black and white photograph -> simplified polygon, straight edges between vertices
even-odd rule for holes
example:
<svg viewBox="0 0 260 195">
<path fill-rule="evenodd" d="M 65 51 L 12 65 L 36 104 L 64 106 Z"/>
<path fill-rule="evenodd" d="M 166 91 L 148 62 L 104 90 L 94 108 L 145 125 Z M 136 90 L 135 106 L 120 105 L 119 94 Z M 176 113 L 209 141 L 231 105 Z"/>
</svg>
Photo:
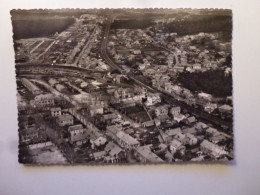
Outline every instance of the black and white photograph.
<svg viewBox="0 0 260 195">
<path fill-rule="evenodd" d="M 219 162 L 224 163 L 234 159 L 233 99 L 232 64 L 232 36 L 233 22 L 231 9 L 33 9 L 29 10 L 17 9 L 10 12 L 13 31 L 13 40 L 15 55 L 14 63 L 16 76 L 18 125 L 19 147 L 18 161 L 22 164 L 35 165 L 75 165 L 84 164 L 88 165 L 109 164 L 143 164 Z"/>
</svg>

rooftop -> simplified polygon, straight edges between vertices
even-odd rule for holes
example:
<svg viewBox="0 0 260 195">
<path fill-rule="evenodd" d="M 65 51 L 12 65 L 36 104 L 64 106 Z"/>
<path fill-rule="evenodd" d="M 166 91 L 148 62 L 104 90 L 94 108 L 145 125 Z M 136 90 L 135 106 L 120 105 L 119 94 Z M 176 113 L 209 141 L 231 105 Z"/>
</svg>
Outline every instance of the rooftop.
<svg viewBox="0 0 260 195">
<path fill-rule="evenodd" d="M 68 114 L 63 114 L 65 115 L 60 115 L 58 116 L 58 120 L 61 120 L 59 121 L 64 120 L 69 120 L 73 119 L 73 116 L 72 116 Z"/>
<path fill-rule="evenodd" d="M 176 129 L 171 129 L 164 132 L 169 136 L 174 136 L 182 132 L 180 128 L 174 128 Z"/>
<path fill-rule="evenodd" d="M 52 109 L 51 107 L 51 112 L 54 112 L 61 111 L 61 108 L 59 107 L 53 107 Z"/>
<path fill-rule="evenodd" d="M 42 94 L 35 96 L 35 100 L 50 100 L 54 98 L 53 94 L 49 93 L 47 94 Z"/>
<path fill-rule="evenodd" d="M 121 139 L 121 140 L 129 145 L 135 145 L 139 144 L 139 141 L 138 141 L 129 135 L 123 132 L 124 131 L 120 131 L 117 133 L 117 137 Z"/>
<path fill-rule="evenodd" d="M 164 162 L 163 160 L 151 151 L 149 147 L 145 146 L 141 146 L 143 147 L 139 147 L 135 150 L 140 154 L 146 159 L 148 159 L 146 160 L 153 163 L 157 162 L 156 163 Z"/>
<path fill-rule="evenodd" d="M 78 125 L 69 126 L 68 129 L 69 132 L 72 131 L 83 129 L 83 128 L 82 124 L 78 124 Z"/>
</svg>

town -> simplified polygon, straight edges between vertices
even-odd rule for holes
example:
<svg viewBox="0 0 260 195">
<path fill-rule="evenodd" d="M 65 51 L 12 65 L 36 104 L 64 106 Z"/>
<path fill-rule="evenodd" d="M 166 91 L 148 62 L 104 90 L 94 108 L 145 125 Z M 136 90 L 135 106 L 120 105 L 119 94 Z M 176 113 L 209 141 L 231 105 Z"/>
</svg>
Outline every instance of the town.
<svg viewBox="0 0 260 195">
<path fill-rule="evenodd" d="M 119 164 L 191 162 L 210 161 L 225 162 L 233 159 L 233 115 L 232 92 L 232 49 L 231 45 L 232 33 L 232 13 L 227 10 L 187 10 L 183 9 L 169 10 L 118 10 L 103 10 L 70 10 L 62 14 L 57 11 L 38 13 L 34 10 L 28 10 L 21 13 L 17 10 L 10 14 L 18 22 L 28 15 L 40 15 L 42 22 L 39 26 L 51 20 L 60 21 L 63 29 L 53 29 L 52 33 L 35 35 L 18 35 L 19 31 L 13 23 L 14 33 L 18 38 L 14 40 L 19 134 L 19 162 L 26 164 Z M 57 24 L 53 28 L 62 28 Z"/>
</svg>

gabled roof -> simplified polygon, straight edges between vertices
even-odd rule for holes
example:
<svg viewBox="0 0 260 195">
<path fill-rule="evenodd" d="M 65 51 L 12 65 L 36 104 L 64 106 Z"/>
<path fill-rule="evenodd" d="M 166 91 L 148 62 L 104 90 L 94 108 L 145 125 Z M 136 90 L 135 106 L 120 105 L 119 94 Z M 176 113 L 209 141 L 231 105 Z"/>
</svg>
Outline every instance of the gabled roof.
<svg viewBox="0 0 260 195">
<path fill-rule="evenodd" d="M 128 145 L 134 145 L 139 144 L 139 141 L 138 141 L 134 138 L 127 134 L 122 131 L 119 131 L 116 135 L 117 137 Z"/>
<path fill-rule="evenodd" d="M 208 124 L 207 126 L 206 124 L 201 122 L 197 122 L 195 126 L 195 128 L 199 129 L 203 129 L 208 128 Z"/>
<path fill-rule="evenodd" d="M 92 105 L 88 107 L 90 108 L 88 109 L 93 110 L 100 109 L 104 107 L 103 105 Z"/>
<path fill-rule="evenodd" d="M 174 119 L 185 119 L 186 118 L 185 115 L 177 113 L 178 114 L 174 114 L 173 118 L 174 116 Z"/>
<path fill-rule="evenodd" d="M 90 140 L 94 141 L 101 137 L 104 137 L 100 132 L 96 131 L 91 131 L 89 130 L 84 133 L 88 136 L 89 136 Z"/>
<path fill-rule="evenodd" d="M 174 129 L 166 130 L 165 133 L 166 134 L 169 136 L 174 136 L 182 132 L 180 128 L 176 128 Z"/>
<path fill-rule="evenodd" d="M 82 124 L 78 124 L 78 125 L 69 126 L 68 129 L 69 132 L 72 131 L 83 129 L 83 128 Z"/>
<path fill-rule="evenodd" d="M 54 98 L 53 94 L 49 93 L 47 94 L 42 94 L 35 96 L 35 100 L 50 100 Z"/>
<path fill-rule="evenodd" d="M 117 134 L 117 132 L 121 131 L 121 128 L 115 125 L 112 125 L 107 127 L 107 131 L 108 131 L 114 134 Z"/>
<path fill-rule="evenodd" d="M 180 141 L 186 138 L 186 135 L 182 133 L 178 133 L 180 134 L 176 135 L 176 138 Z"/>
<path fill-rule="evenodd" d="M 172 146 L 176 148 L 176 149 L 180 147 L 181 145 L 182 147 L 182 143 L 176 139 L 175 139 L 171 141 L 170 144 Z"/>
<path fill-rule="evenodd" d="M 118 154 L 122 151 L 123 151 L 118 145 L 112 142 L 110 142 L 106 145 L 105 150 L 106 152 L 110 154 L 110 156 L 113 156 Z"/>
<path fill-rule="evenodd" d="M 71 136 L 71 140 L 72 142 L 79 141 L 86 139 L 87 135 L 86 137 L 86 134 L 79 134 L 77 135 Z"/>
<path fill-rule="evenodd" d="M 145 146 L 141 146 L 143 147 L 139 147 L 135 150 L 140 154 L 148 161 L 153 163 L 157 162 L 156 163 L 164 162 L 164 161 L 150 150 L 149 147 Z"/>
<path fill-rule="evenodd" d="M 215 156 L 224 155 L 222 154 L 226 154 L 228 153 L 224 150 L 223 149 L 223 148 L 215 144 L 208 141 L 209 140 L 204 140 L 200 145 L 200 146 L 205 148 L 210 151 L 211 151 L 211 155 L 212 154 Z"/>
<path fill-rule="evenodd" d="M 99 151 L 101 152 L 97 152 L 93 153 L 93 157 L 96 158 L 100 158 L 105 156 L 106 154 L 106 152 L 104 151 Z"/>
<path fill-rule="evenodd" d="M 54 111 L 58 112 L 56 111 L 61 111 L 61 108 L 59 107 L 53 107 L 52 109 L 51 107 L 51 112 L 56 112 Z"/>
<path fill-rule="evenodd" d="M 58 118 L 59 121 L 65 120 L 69 120 L 73 119 L 73 116 L 72 116 L 68 114 L 63 114 L 65 115 L 59 115 Z"/>
<path fill-rule="evenodd" d="M 161 115 L 157 116 L 158 121 L 159 120 L 163 120 L 171 118 L 167 115 Z"/>
<path fill-rule="evenodd" d="M 173 112 L 171 111 L 176 111 L 180 112 L 180 110 L 181 110 L 179 106 L 177 107 L 172 107 L 170 111 Z"/>
<path fill-rule="evenodd" d="M 182 130 L 184 134 L 185 133 L 196 134 L 197 133 L 197 129 L 196 131 L 195 127 L 190 127 L 192 128 L 187 128 Z"/>
<path fill-rule="evenodd" d="M 215 135 L 220 133 L 217 129 L 210 127 L 206 130 L 207 133 L 214 134 Z"/>
<path fill-rule="evenodd" d="M 194 116 L 190 116 L 192 117 L 187 118 L 188 122 L 191 123 L 196 122 L 196 118 Z"/>
<path fill-rule="evenodd" d="M 103 117 L 105 120 L 110 119 L 114 119 L 118 117 L 118 115 L 114 113 L 109 113 L 111 114 L 104 114 Z"/>
<path fill-rule="evenodd" d="M 232 107 L 228 105 L 225 104 L 225 105 L 220 106 L 219 109 L 229 111 L 233 110 L 232 109 Z"/>
</svg>

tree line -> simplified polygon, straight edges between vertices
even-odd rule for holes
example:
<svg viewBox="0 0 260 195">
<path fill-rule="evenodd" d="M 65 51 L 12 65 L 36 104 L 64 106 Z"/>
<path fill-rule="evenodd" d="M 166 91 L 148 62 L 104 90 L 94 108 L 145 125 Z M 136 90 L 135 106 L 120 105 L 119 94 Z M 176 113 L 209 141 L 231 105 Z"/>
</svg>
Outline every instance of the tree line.
<svg viewBox="0 0 260 195">
<path fill-rule="evenodd" d="M 203 92 L 211 94 L 216 97 L 224 97 L 232 95 L 232 75 L 225 75 L 223 70 L 215 70 L 217 71 L 196 72 L 193 73 L 185 72 L 179 74 L 177 80 L 183 87 L 188 89 L 192 91 L 193 92 L 197 91 L 198 92 L 203 91 Z"/>
</svg>

